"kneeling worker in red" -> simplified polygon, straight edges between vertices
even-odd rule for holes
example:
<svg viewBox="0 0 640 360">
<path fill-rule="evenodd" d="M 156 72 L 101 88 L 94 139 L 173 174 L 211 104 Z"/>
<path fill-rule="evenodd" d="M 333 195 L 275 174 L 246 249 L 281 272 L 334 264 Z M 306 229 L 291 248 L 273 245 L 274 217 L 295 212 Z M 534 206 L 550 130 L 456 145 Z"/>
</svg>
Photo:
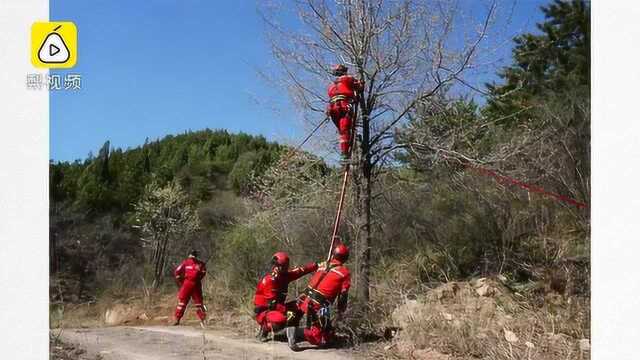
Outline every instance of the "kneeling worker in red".
<svg viewBox="0 0 640 360">
<path fill-rule="evenodd" d="M 333 339 L 334 333 L 331 323 L 330 308 L 337 298 L 337 318 L 341 317 L 347 306 L 348 296 L 350 285 L 350 270 L 343 264 L 348 260 L 349 250 L 344 244 L 338 244 L 333 252 L 333 256 L 329 263 L 319 269 L 314 273 L 304 294 L 298 301 L 299 310 L 307 315 L 307 328 L 287 327 L 286 332 L 289 346 L 294 351 L 298 349 L 297 342 L 305 340 L 311 344 L 323 347 L 329 345 Z"/>
<path fill-rule="evenodd" d="M 202 280 L 206 273 L 206 268 L 205 263 L 201 261 L 197 258 L 198 254 L 197 250 L 192 250 L 187 259 L 182 262 L 175 270 L 174 274 L 177 283 L 180 288 L 178 294 L 178 304 L 175 311 L 174 321 L 173 325 L 178 325 L 185 312 L 188 302 L 192 297 L 197 310 L 197 315 L 200 320 L 200 324 L 204 329 L 206 317 L 206 309 L 203 303 L 202 286 Z"/>
<path fill-rule="evenodd" d="M 274 254 L 271 262 L 272 266 L 271 272 L 265 275 L 258 284 L 256 290 L 254 300 L 256 320 L 260 327 L 260 331 L 258 336 L 261 341 L 267 341 L 269 332 L 275 332 L 284 328 L 287 322 L 287 313 L 295 314 L 297 311 L 295 300 L 285 304 L 289 283 L 311 272 L 317 270 L 318 264 L 312 262 L 302 266 L 289 270 L 289 258 L 286 252 L 278 252 Z"/>
</svg>

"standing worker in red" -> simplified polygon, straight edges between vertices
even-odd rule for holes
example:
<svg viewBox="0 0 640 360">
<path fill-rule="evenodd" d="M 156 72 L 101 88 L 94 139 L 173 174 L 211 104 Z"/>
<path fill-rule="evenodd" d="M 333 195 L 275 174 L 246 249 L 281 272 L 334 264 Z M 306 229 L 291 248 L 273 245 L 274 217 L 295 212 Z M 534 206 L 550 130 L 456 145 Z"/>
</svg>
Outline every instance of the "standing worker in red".
<svg viewBox="0 0 640 360">
<path fill-rule="evenodd" d="M 331 119 L 339 131 L 339 140 L 342 159 L 345 161 L 349 158 L 350 150 L 352 126 L 354 126 L 353 111 L 353 103 L 357 101 L 358 95 L 363 91 L 364 83 L 347 74 L 348 68 L 342 64 L 338 64 L 333 67 L 332 74 L 337 77 L 328 89 L 328 94 L 330 102 L 327 107 L 326 113 Z"/>
<path fill-rule="evenodd" d="M 197 315 L 200 320 L 201 327 L 205 328 L 206 312 L 206 308 L 203 303 L 202 288 L 202 280 L 206 273 L 206 267 L 205 263 L 198 259 L 198 251 L 192 250 L 189 254 L 188 258 L 181 263 L 175 270 L 174 274 L 177 283 L 180 288 L 178 294 L 178 304 L 175 311 L 175 316 L 173 325 L 178 325 L 185 312 L 189 299 L 192 298 L 197 310 Z"/>
<path fill-rule="evenodd" d="M 329 263 L 319 269 L 314 273 L 304 294 L 299 300 L 299 310 L 307 315 L 307 328 L 288 327 L 286 331 L 289 347 L 294 351 L 298 350 L 297 341 L 306 340 L 311 344 L 323 347 L 329 344 L 333 339 L 334 334 L 330 317 L 330 307 L 337 298 L 337 318 L 341 317 L 347 306 L 348 296 L 350 285 L 350 270 L 343 264 L 348 260 L 349 250 L 344 244 L 338 244 L 333 252 L 333 256 Z"/>
<path fill-rule="evenodd" d="M 289 258 L 286 252 L 277 252 L 273 255 L 271 263 L 272 267 L 271 272 L 265 275 L 258 284 L 256 290 L 254 300 L 256 320 L 260 326 L 259 338 L 262 342 L 268 340 L 268 335 L 271 331 L 275 332 L 284 328 L 288 319 L 287 312 L 291 312 L 292 315 L 297 313 L 297 309 L 295 300 L 285 304 L 289 283 L 309 273 L 317 270 L 319 264 L 311 262 L 305 265 L 289 270 Z"/>
</svg>

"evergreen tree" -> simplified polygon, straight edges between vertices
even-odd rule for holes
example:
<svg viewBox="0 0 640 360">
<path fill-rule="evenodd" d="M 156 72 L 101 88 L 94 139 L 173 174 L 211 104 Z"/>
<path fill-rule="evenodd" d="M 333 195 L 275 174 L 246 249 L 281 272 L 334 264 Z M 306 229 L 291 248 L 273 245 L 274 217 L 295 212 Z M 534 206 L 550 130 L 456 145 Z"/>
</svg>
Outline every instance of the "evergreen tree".
<svg viewBox="0 0 640 360">
<path fill-rule="evenodd" d="M 490 95 L 485 113 L 493 117 L 505 117 L 504 124 L 532 118 L 532 108 L 545 102 L 551 96 L 556 97 L 559 92 L 573 97 L 578 96 L 589 97 L 590 91 L 590 8 L 585 0 L 560 1 L 554 0 L 550 5 L 541 7 L 545 15 L 545 21 L 537 26 L 541 34 L 528 33 L 518 36 L 514 40 L 516 44 L 513 50 L 514 65 L 504 68 L 499 75 L 504 81 L 503 85 L 487 84 Z"/>
</svg>

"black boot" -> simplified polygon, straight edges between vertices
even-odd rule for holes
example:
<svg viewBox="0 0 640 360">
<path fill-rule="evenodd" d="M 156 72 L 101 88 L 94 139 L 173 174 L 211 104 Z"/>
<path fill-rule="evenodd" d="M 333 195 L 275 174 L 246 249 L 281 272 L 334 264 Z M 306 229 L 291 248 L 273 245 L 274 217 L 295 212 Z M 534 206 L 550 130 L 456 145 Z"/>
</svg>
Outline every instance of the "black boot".
<svg viewBox="0 0 640 360">
<path fill-rule="evenodd" d="M 274 329 L 272 333 L 272 339 L 275 341 L 283 342 L 287 342 L 288 340 L 286 334 L 286 328 L 282 327 L 284 328 L 276 329 Z"/>
<path fill-rule="evenodd" d="M 261 327 L 258 332 L 257 336 L 255 337 L 261 342 L 266 342 L 270 340 L 269 335 L 269 331 Z"/>
<path fill-rule="evenodd" d="M 296 343 L 304 339 L 304 330 L 303 328 L 293 327 L 288 327 L 284 330 L 286 331 L 287 339 L 288 344 L 291 350 L 296 351 L 300 350 L 299 349 L 299 348 Z"/>
</svg>

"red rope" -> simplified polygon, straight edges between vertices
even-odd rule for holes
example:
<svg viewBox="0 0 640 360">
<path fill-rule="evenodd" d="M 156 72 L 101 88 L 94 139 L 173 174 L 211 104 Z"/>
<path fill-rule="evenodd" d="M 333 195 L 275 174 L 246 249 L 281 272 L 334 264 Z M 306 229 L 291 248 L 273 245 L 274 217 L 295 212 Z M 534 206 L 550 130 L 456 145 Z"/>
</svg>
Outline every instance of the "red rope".
<svg viewBox="0 0 640 360">
<path fill-rule="evenodd" d="M 516 179 L 501 175 L 492 170 L 468 163 L 464 165 L 488 176 L 495 178 L 500 184 L 509 184 L 517 186 L 528 191 L 538 193 L 575 206 L 578 208 L 588 208 L 587 204 L 563 195 L 547 191 L 541 187 L 525 183 Z"/>
<path fill-rule="evenodd" d="M 335 220 L 332 234 L 331 243 L 329 251 L 327 258 L 328 263 L 331 259 L 333 250 L 336 244 L 335 243 L 340 222 L 341 216 L 347 184 L 350 166 L 351 165 L 347 164 L 345 169 L 343 181 L 342 188 Z"/>
</svg>

